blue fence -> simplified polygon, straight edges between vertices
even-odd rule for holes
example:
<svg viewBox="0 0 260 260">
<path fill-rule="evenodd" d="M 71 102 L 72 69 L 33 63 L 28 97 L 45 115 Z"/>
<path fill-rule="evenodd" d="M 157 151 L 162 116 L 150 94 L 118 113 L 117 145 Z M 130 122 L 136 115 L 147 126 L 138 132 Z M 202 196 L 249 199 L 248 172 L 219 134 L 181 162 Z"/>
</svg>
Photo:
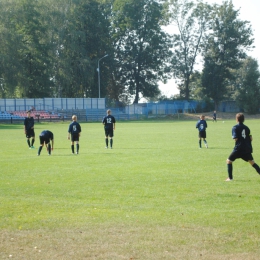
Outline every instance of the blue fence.
<svg viewBox="0 0 260 260">
<path fill-rule="evenodd" d="M 5 111 L 25 111 L 30 109 L 37 110 L 44 110 L 53 111 L 58 110 L 85 109 L 87 108 L 92 109 L 104 109 L 106 103 L 104 98 L 43 98 L 41 99 L 0 99 L 0 111 L 4 112 Z"/>
<path fill-rule="evenodd" d="M 172 102 L 167 102 L 151 103 L 135 104 L 120 108 L 116 108 L 116 112 L 123 114 L 123 113 L 131 115 L 133 114 L 144 115 L 148 116 L 151 115 L 164 115 L 182 113 L 192 112 L 196 113 L 196 107 L 198 102 L 196 101 L 174 101 Z"/>
<path fill-rule="evenodd" d="M 87 121 L 100 121 L 106 114 L 107 107 L 105 99 L 91 98 L 45 98 L 41 99 L 0 99 L 0 119 L 8 119 L 10 118 L 15 119 L 19 111 L 25 111 L 31 109 L 35 110 L 35 112 L 40 111 L 47 111 L 53 114 L 53 118 L 56 114 L 62 118 L 70 118 L 74 113 L 80 116 L 80 118 L 86 118 Z M 146 118 L 162 115 L 172 115 L 182 113 L 196 113 L 196 108 L 198 104 L 198 101 L 184 101 L 170 101 L 155 103 L 145 103 L 128 105 L 123 107 L 111 108 L 113 115 L 119 120 L 124 120 Z"/>
<path fill-rule="evenodd" d="M 171 115 L 181 113 L 186 113 L 190 112 L 196 113 L 195 109 L 197 105 L 197 101 L 176 101 L 172 102 L 149 103 L 145 103 L 128 105 L 124 107 L 111 107 L 112 113 L 117 120 L 125 120 L 145 118 L 153 117 L 163 115 Z M 101 121 L 106 113 L 107 108 L 101 109 L 92 109 L 86 108 L 86 121 Z"/>
<path fill-rule="evenodd" d="M 235 101 L 225 101 L 221 102 L 218 106 L 218 111 L 225 112 L 238 112 L 242 110 L 237 106 L 237 105 Z"/>
</svg>

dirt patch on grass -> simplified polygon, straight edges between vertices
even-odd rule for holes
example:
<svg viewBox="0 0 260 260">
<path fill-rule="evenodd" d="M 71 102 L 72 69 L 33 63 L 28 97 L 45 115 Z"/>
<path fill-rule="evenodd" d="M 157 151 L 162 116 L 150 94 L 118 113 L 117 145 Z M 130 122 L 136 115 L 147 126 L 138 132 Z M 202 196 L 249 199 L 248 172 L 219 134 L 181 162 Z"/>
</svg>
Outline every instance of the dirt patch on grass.
<svg viewBox="0 0 260 260">
<path fill-rule="evenodd" d="M 244 254 L 242 250 L 237 249 L 243 241 L 236 241 L 237 248 L 235 249 L 227 247 L 233 243 L 233 237 L 218 232 L 214 228 L 190 227 L 165 226 L 127 225 L 115 225 L 91 226 L 79 229 L 46 230 L 10 231 L 0 231 L 0 259 L 49 260 L 55 259 L 66 260 L 113 260 L 140 260 L 144 259 L 155 260 L 161 259 L 168 260 L 177 259 L 210 260 L 235 260 L 239 259 L 248 260 L 254 260 L 259 259 L 259 251 L 255 248 L 248 249 Z"/>
</svg>

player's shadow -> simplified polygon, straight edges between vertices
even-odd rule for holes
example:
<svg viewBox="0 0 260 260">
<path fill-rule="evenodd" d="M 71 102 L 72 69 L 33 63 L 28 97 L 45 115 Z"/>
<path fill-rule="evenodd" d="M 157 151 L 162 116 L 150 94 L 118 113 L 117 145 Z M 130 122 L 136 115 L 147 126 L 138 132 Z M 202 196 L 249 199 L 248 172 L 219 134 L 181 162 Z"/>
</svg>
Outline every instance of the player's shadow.
<svg viewBox="0 0 260 260">
<path fill-rule="evenodd" d="M 203 147 L 200 149 L 211 150 L 221 150 L 219 149 L 224 150 L 222 149 L 227 150 L 232 150 L 232 148 L 228 147 L 223 147 L 225 148 L 218 146 L 211 146 L 208 148 Z"/>
</svg>

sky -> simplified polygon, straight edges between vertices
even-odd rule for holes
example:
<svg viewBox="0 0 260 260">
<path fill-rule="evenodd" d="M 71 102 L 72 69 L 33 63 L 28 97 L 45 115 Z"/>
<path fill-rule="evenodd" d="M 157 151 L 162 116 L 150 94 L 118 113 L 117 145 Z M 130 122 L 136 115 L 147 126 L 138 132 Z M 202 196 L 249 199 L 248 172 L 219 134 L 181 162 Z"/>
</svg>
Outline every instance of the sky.
<svg viewBox="0 0 260 260">
<path fill-rule="evenodd" d="M 240 9 L 240 13 L 238 18 L 245 21 L 246 20 L 250 22 L 252 27 L 253 32 L 253 36 L 255 40 L 253 45 L 256 47 L 252 51 L 248 53 L 248 55 L 258 60 L 259 67 L 260 65 L 260 0 L 233 0 L 234 9 L 236 10 Z M 179 93 L 178 89 L 176 88 L 175 81 L 174 79 L 170 79 L 167 84 L 162 84 L 164 83 L 159 84 L 159 89 L 161 90 L 162 94 L 168 97 Z M 221 5 L 223 1 L 221 0 L 204 0 L 204 2 L 206 2 L 210 4 L 214 4 L 215 3 Z"/>
</svg>

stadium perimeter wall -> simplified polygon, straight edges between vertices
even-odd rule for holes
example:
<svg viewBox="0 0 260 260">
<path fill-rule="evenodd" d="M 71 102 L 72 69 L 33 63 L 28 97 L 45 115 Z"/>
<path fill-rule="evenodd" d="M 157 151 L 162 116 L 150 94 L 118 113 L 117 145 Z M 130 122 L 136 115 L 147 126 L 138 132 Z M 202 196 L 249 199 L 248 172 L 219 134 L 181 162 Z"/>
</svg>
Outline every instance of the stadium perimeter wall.
<svg viewBox="0 0 260 260">
<path fill-rule="evenodd" d="M 9 111 L 24 111 L 32 109 L 33 110 L 44 110 L 48 111 L 67 110 L 92 109 L 105 109 L 106 103 L 105 98 L 43 98 L 39 99 L 0 99 L 0 112 Z"/>
<path fill-rule="evenodd" d="M 59 120 L 70 120 L 72 115 L 76 114 L 81 121 L 100 121 L 105 115 L 108 108 L 112 109 L 112 113 L 116 118 L 118 120 L 125 120 L 149 118 L 166 115 L 172 115 L 184 113 L 197 113 L 196 109 L 198 105 L 204 110 L 205 106 L 202 102 L 191 100 L 183 100 L 165 101 L 154 103 L 141 103 L 118 107 L 110 107 L 108 106 L 105 98 L 44 98 L 40 99 L 0 99 L 0 117 L 1 121 L 5 119 L 8 120 L 16 120 L 14 112 L 30 110 L 31 109 L 37 111 L 46 111 L 50 112 L 50 116 L 43 119 L 48 121 Z M 238 109 L 235 104 L 235 102 L 227 101 L 221 103 L 217 111 L 230 112 L 234 112 Z M 54 119 L 52 115 L 56 115 Z"/>
<path fill-rule="evenodd" d="M 106 111 L 108 108 L 112 109 L 113 115 L 119 120 L 126 120 L 146 118 L 163 115 L 168 115 L 189 112 L 196 112 L 195 108 L 197 105 L 197 101 L 171 101 L 155 103 L 141 103 L 118 107 L 109 107 L 106 102 L 106 98 L 43 98 L 41 99 L 0 99 L 0 117 L 1 121 L 4 120 L 18 121 L 17 115 L 19 111 L 33 110 L 34 111 L 48 111 L 51 115 L 47 117 L 38 117 L 38 119 L 51 121 L 56 120 L 70 120 L 72 115 L 76 114 L 80 120 L 93 121 L 100 121 L 106 115 Z"/>
</svg>

